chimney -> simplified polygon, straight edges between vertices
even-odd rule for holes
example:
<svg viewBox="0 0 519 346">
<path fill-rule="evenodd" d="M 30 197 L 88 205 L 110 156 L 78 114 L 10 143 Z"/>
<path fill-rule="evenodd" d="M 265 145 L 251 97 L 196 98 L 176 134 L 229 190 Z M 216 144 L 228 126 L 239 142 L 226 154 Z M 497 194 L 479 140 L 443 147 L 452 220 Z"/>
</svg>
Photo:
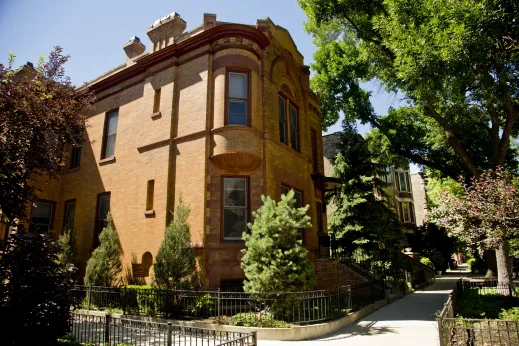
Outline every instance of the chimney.
<svg viewBox="0 0 519 346">
<path fill-rule="evenodd" d="M 203 30 L 205 31 L 216 26 L 216 14 L 204 13 L 203 22 Z"/>
<path fill-rule="evenodd" d="M 130 40 L 125 44 L 124 44 L 123 48 L 127 56 L 127 60 L 126 61 L 127 63 L 134 59 L 136 57 L 142 54 L 145 50 L 145 45 L 141 43 L 139 38 L 136 36 L 134 36 L 130 38 Z"/>
<path fill-rule="evenodd" d="M 186 28 L 187 24 L 177 13 L 174 12 L 154 22 L 147 30 L 147 34 L 152 42 L 150 51 L 153 53 L 174 43 L 177 36 L 181 35 Z"/>
</svg>

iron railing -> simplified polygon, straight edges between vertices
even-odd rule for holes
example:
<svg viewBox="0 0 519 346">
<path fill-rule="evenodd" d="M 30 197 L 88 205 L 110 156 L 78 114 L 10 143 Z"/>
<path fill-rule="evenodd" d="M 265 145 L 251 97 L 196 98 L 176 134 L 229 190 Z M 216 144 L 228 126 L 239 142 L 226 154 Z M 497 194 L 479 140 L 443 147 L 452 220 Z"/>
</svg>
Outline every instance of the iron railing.
<svg viewBox="0 0 519 346">
<path fill-rule="evenodd" d="M 439 336 L 441 346 L 461 345 L 479 346 L 488 345 L 493 346 L 510 345 L 519 346 L 519 322 L 515 321 L 488 319 L 473 319 L 456 317 L 456 304 L 458 300 L 468 296 L 501 295 L 512 297 L 516 295 L 516 287 L 512 285 L 499 284 L 496 280 L 480 280 L 472 281 L 460 279 L 457 283 L 444 306 L 443 310 L 437 316 Z"/>
<path fill-rule="evenodd" d="M 81 313 L 74 312 L 71 334 L 79 343 L 107 344 L 111 345 L 128 344 L 135 346 L 203 345 L 207 346 L 226 345 L 257 346 L 256 332 L 248 333 L 228 332 L 199 328 L 172 325 L 172 323 L 163 323 L 135 320 L 111 316 L 110 313 L 103 314 Z"/>
<path fill-rule="evenodd" d="M 385 298 L 384 285 L 382 281 L 373 281 L 351 287 L 345 286 L 332 290 L 326 290 L 303 292 L 255 293 L 211 291 L 190 291 L 170 290 L 155 288 L 143 288 L 80 286 L 74 288 L 75 295 L 80 302 L 78 307 L 87 310 L 102 310 L 116 312 L 126 315 L 143 315 L 182 319 L 212 319 L 216 322 L 234 325 L 257 326 L 280 326 L 284 323 L 299 324 L 312 324 L 337 318 L 347 315 L 350 311 L 359 309 L 378 300 Z"/>
</svg>

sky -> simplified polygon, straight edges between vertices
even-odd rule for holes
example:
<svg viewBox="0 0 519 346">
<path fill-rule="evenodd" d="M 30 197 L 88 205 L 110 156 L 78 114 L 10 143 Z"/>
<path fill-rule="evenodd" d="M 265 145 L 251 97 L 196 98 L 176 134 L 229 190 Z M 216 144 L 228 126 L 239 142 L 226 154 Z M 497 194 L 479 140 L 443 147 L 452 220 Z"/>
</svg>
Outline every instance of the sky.
<svg viewBox="0 0 519 346">
<path fill-rule="evenodd" d="M 305 14 L 295 0 L 195 0 L 176 1 L 92 0 L 0 0 L 0 63 L 7 64 L 9 51 L 16 54 L 15 68 L 29 61 L 36 64 L 40 56 L 46 55 L 57 45 L 61 46 L 71 57 L 65 66 L 66 72 L 74 84 L 80 85 L 125 62 L 125 54 L 122 47 L 132 36 L 138 36 L 149 49 L 149 41 L 145 30 L 156 20 L 176 11 L 187 23 L 187 31 L 201 24 L 204 13 L 216 13 L 218 21 L 255 24 L 257 19 L 268 17 L 276 24 L 288 29 L 307 65 L 311 65 L 313 54 L 317 48 L 313 44 L 313 38 L 304 31 Z M 398 96 L 386 93 L 382 87 L 376 83 L 369 83 L 364 86 L 373 93 L 371 99 L 376 114 L 385 115 L 390 106 L 395 107 L 402 103 Z M 341 130 L 341 121 L 330 127 L 324 134 L 334 133 Z M 358 129 L 361 134 L 368 132 L 370 127 L 359 125 Z"/>
</svg>

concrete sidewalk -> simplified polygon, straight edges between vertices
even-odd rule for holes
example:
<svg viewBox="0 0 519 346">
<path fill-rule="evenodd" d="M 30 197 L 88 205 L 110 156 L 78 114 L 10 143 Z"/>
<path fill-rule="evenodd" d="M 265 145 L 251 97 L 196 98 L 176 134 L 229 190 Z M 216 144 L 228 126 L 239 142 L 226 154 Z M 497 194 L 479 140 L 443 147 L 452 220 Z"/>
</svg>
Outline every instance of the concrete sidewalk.
<svg viewBox="0 0 519 346">
<path fill-rule="evenodd" d="M 321 339 L 302 341 L 259 341 L 258 346 L 275 346 L 288 345 L 296 343 L 303 345 L 328 345 L 332 346 L 339 345 L 384 346 L 395 345 L 404 346 L 408 345 L 435 346 L 439 345 L 439 340 L 437 324 L 434 313 L 442 309 L 456 281 L 461 277 L 465 276 L 463 272 L 457 273 L 451 273 L 444 277 L 437 279 L 435 283 L 425 288 L 383 307 L 353 324 L 334 334 Z"/>
</svg>

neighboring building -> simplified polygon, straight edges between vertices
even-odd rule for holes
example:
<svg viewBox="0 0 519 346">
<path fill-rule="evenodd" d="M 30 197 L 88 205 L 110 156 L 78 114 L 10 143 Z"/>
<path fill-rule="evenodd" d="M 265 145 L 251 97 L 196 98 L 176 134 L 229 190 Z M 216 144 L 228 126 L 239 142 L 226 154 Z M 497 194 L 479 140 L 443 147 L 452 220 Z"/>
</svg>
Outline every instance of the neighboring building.
<svg viewBox="0 0 519 346">
<path fill-rule="evenodd" d="M 318 257 L 318 232 L 326 233 L 326 216 L 321 214 L 324 206 L 321 178 L 323 174 L 321 124 L 318 99 L 309 88 L 309 69 L 288 32 L 268 19 L 257 20 L 255 26 L 218 22 L 215 14 L 204 14 L 202 25 L 184 33 L 186 22 L 175 12 L 155 22 L 147 31 L 152 43 L 148 52 L 136 36 L 125 44 L 126 62 L 89 83 L 96 96 L 95 108 L 88 116 L 87 137 L 82 148 L 72 149 L 65 167 L 63 180 L 46 186 L 31 213 L 32 227 L 60 232 L 66 225 L 75 228 L 78 254 L 81 272 L 96 245 L 108 211 L 112 213 L 124 253 L 124 265 L 133 268 L 133 276 L 144 276 L 148 282 L 152 274 L 148 271 L 163 239 L 165 227 L 172 219 L 171 211 L 180 197 L 192 209 L 189 218 L 193 245 L 197 250 L 205 286 L 212 289 L 233 284 L 244 278 L 240 263 L 244 246 L 241 236 L 252 219 L 252 212 L 261 206 L 261 194 L 277 199 L 289 189 L 294 188 L 299 205 L 308 205 L 313 227 L 303 230 L 302 237 L 312 259 Z"/>
<path fill-rule="evenodd" d="M 419 172 L 417 173 L 411 174 L 411 179 L 413 192 L 414 204 L 416 219 L 416 225 L 421 226 L 423 225 L 427 215 L 428 206 L 427 197 L 426 191 L 427 181 L 424 177 L 424 172 Z"/>
<path fill-rule="evenodd" d="M 385 191 L 388 197 L 386 199 L 388 203 L 398 215 L 405 229 L 410 230 L 415 226 L 415 215 L 413 197 L 413 190 L 409 171 L 401 168 L 387 167 L 387 174 L 384 179 L 388 185 Z M 340 152 L 340 132 L 335 133 L 323 136 L 324 172 L 326 176 L 332 176 L 336 154 Z M 327 209 L 327 214 L 330 215 L 337 209 L 334 205 L 329 205 Z"/>
</svg>

